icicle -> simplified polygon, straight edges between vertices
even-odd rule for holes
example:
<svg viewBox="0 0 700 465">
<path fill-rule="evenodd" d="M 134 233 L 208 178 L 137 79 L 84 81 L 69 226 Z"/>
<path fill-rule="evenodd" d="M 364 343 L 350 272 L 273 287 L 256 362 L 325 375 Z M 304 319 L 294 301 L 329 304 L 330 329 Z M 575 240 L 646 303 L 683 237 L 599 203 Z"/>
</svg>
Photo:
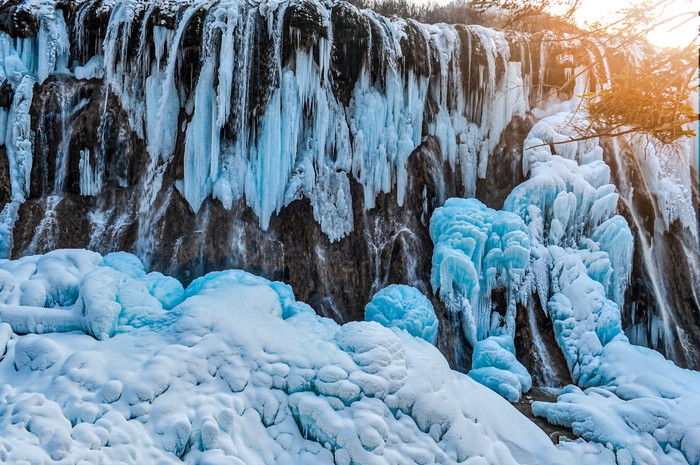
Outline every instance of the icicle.
<svg viewBox="0 0 700 465">
<path fill-rule="evenodd" d="M 90 163 L 90 153 L 88 149 L 80 151 L 80 159 L 79 163 L 80 177 L 80 193 L 84 196 L 95 196 L 99 194 L 102 188 L 103 183 L 102 178 L 102 169 L 98 166 L 93 168 Z"/>
</svg>

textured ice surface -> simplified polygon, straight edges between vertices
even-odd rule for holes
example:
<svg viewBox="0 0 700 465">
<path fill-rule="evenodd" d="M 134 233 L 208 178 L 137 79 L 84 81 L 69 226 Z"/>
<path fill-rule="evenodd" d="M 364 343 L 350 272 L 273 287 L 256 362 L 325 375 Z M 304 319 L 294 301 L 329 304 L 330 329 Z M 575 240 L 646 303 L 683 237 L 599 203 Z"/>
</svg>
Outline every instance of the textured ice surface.
<svg viewBox="0 0 700 465">
<path fill-rule="evenodd" d="M 481 341 L 477 342 L 473 349 L 472 366 L 469 376 L 495 391 L 511 402 L 515 402 L 519 400 L 523 392 L 529 391 L 532 386 L 532 379 L 526 368 L 516 359 L 512 336 L 507 335 L 491 336 Z"/>
<path fill-rule="evenodd" d="M 513 336 L 515 330 L 516 292 L 509 292 L 508 308 L 504 319 L 491 309 L 491 293 L 497 287 L 507 287 L 509 291 L 519 287 L 529 263 L 530 255 L 530 241 L 523 219 L 512 213 L 490 209 L 477 200 L 452 198 L 447 201 L 444 206 L 435 210 L 431 219 L 430 234 L 435 246 L 433 256 L 431 283 L 449 310 L 460 315 L 465 338 L 473 345 L 491 334 L 507 333 Z"/>
<path fill-rule="evenodd" d="M 403 285 L 391 285 L 376 293 L 370 302 L 365 308 L 365 320 L 377 322 L 388 328 L 396 328 L 405 330 L 410 334 L 435 344 L 438 332 L 438 321 L 431 303 L 426 296 L 414 287 Z"/>
<path fill-rule="evenodd" d="M 63 463 L 319 464 L 473 463 L 478 464 L 613 464 L 613 453 L 603 446 L 581 441 L 554 446 L 546 435 L 505 401 L 465 375 L 451 370 L 436 347 L 399 329 L 392 330 L 374 322 L 353 322 L 340 326 L 309 311 L 295 300 L 289 287 L 237 270 L 212 273 L 194 281 L 185 291 L 183 301 L 169 311 L 159 307 L 157 282 L 164 282 L 167 294 L 173 286 L 163 279 L 149 280 L 133 256 L 117 253 L 104 258 L 89 251 L 61 250 L 49 254 L 0 263 L 0 294 L 7 303 L 0 304 L 0 321 L 12 304 L 19 319 L 0 324 L 0 459 L 4 463 Z M 141 322 L 119 323 L 110 337 L 97 338 L 84 322 L 87 305 L 115 310 L 118 323 L 129 314 Z M 31 319 L 39 312 L 67 312 L 70 305 L 80 326 L 67 333 L 68 327 L 33 328 L 20 318 Z M 23 295 L 46 295 L 43 308 L 17 304 Z M 83 288 L 91 281 L 88 301 Z M 135 309 L 139 301 L 149 308 Z"/>
</svg>

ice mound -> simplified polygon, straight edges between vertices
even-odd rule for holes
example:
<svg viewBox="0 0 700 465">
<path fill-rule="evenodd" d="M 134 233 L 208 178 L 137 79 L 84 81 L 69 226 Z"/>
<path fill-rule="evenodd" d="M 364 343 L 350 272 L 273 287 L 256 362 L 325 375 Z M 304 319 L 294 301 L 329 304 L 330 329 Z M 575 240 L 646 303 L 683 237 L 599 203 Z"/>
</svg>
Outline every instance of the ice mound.
<svg viewBox="0 0 700 465">
<path fill-rule="evenodd" d="M 498 393 L 510 402 L 517 402 L 521 397 L 523 393 L 529 391 L 532 386 L 532 379 L 526 368 L 516 359 L 512 337 L 506 335 L 490 337 L 478 342 L 473 348 L 472 365 L 469 376 Z"/>
<path fill-rule="evenodd" d="M 617 338 L 604 346 L 597 357 L 598 364 L 595 382 L 587 385 L 599 386 L 582 389 L 575 386 L 568 386 L 555 403 L 534 402 L 532 406 L 535 414 L 546 418 L 553 423 L 571 427 L 576 434 L 586 439 L 613 446 L 618 464 L 628 465 L 638 463 L 677 464 L 697 465 L 700 461 L 700 417 L 696 412 L 700 411 L 700 373 L 680 368 L 653 350 L 629 344 L 624 338 Z"/>
<path fill-rule="evenodd" d="M 390 285 L 376 293 L 370 302 L 365 306 L 365 320 L 377 322 L 388 328 L 396 328 L 405 330 L 412 335 L 423 339 L 433 344 L 437 341 L 438 321 L 431 303 L 419 290 L 413 287 L 404 285 Z"/>
<path fill-rule="evenodd" d="M 602 446 L 581 441 L 554 446 L 545 434 L 504 400 L 465 375 L 452 371 L 436 347 L 397 328 L 389 329 L 375 322 L 353 322 L 342 326 L 314 314 L 306 305 L 296 302 L 290 288 L 240 271 L 216 272 L 195 280 L 180 296 L 185 299 L 169 311 L 161 307 L 157 282 L 171 290 L 173 283 L 159 275 L 151 281 L 132 256 L 122 254 L 105 257 L 86 251 L 62 251 L 0 263 L 5 303 L 0 304 L 0 320 L 12 324 L 0 323 L 0 460 L 4 463 L 60 463 L 327 464 L 467 463 L 494 464 L 589 464 L 612 463 L 613 453 Z M 90 288 L 89 304 L 119 310 L 111 337 L 95 338 L 85 320 L 85 286 Z M 19 305 L 20 298 L 29 281 L 36 281 L 55 305 L 39 308 Z M 31 319 L 63 311 L 73 317 L 75 326 L 38 327 Z M 125 313 L 138 318 L 139 324 L 124 323 Z M 145 302 L 144 309 L 134 310 L 137 301 Z"/>
</svg>

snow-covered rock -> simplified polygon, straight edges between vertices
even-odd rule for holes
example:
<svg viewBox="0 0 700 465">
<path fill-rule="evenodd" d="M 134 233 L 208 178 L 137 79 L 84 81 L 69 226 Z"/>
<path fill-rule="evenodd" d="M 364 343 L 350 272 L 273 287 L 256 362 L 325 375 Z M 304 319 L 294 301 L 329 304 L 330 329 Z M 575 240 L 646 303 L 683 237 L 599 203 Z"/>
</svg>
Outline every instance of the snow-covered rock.
<svg viewBox="0 0 700 465">
<path fill-rule="evenodd" d="M 375 322 L 352 322 L 342 326 L 298 308 L 288 288 L 240 271 L 215 272 L 194 281 L 185 291 L 185 299 L 171 310 L 156 309 L 156 318 L 140 320 L 140 324 L 117 324 L 111 337 L 95 338 L 88 323 L 68 333 L 66 327 L 46 328 L 44 334 L 12 334 L 6 324 L 0 327 L 7 348 L 0 364 L 0 459 L 5 463 L 42 464 L 54 459 L 63 463 L 164 463 L 309 464 L 488 463 L 496 465 L 523 463 L 559 464 L 584 463 L 613 463 L 613 453 L 604 447 L 581 441 L 554 446 L 544 433 L 500 397 L 463 374 L 452 371 L 436 347 L 402 329 L 388 329 Z M 140 272 L 125 274 L 125 262 L 138 271 L 137 261 L 125 254 L 105 260 L 91 252 L 74 250 L 0 263 L 19 282 L 36 278 L 41 260 L 51 260 L 53 272 L 88 279 L 92 274 L 100 285 L 91 284 L 91 302 L 111 302 L 125 313 L 131 304 L 120 303 L 121 287 L 148 289 Z M 33 318 L 34 308 L 17 306 L 17 315 Z M 30 325 L 10 322 L 18 331 L 27 333 Z M 0 319 L 4 319 L 8 304 L 0 304 Z M 68 310 L 45 308 L 46 312 Z"/>
</svg>

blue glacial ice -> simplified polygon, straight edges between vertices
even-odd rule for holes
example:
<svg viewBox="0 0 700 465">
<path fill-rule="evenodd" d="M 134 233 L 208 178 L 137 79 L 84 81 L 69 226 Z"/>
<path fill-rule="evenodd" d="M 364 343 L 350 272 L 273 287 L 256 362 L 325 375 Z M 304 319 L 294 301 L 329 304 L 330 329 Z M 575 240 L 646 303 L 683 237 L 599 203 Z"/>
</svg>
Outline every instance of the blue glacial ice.
<svg viewBox="0 0 700 465">
<path fill-rule="evenodd" d="M 432 304 L 424 294 L 414 287 L 405 285 L 390 285 L 376 293 L 370 302 L 365 306 L 365 320 L 377 322 L 388 328 L 396 328 L 405 330 L 410 334 L 425 340 L 434 345 L 436 341 L 438 332 L 438 321 Z"/>
</svg>

